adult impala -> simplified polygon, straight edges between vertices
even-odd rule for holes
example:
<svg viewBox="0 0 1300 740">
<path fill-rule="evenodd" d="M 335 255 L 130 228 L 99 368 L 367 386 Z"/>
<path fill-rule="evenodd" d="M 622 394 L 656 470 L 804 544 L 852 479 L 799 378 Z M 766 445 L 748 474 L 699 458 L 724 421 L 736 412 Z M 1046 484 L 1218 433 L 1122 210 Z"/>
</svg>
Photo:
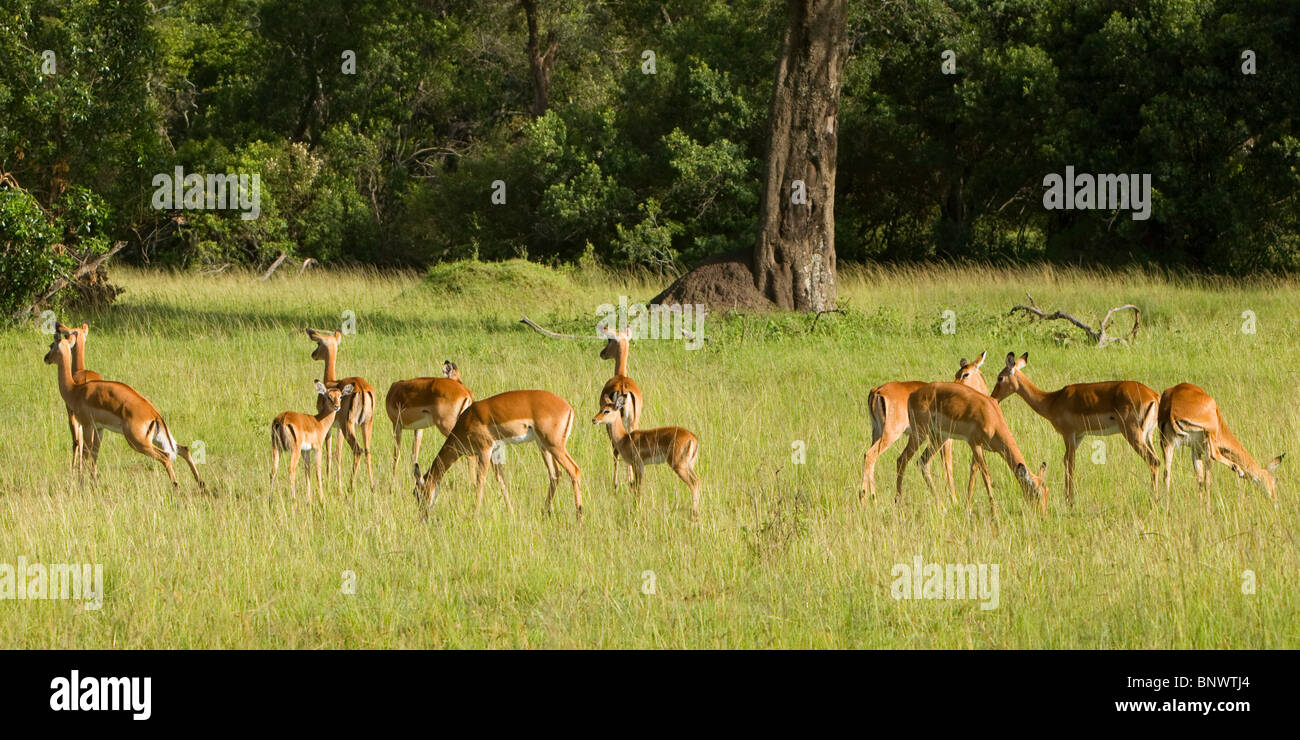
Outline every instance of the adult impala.
<svg viewBox="0 0 1300 740">
<path fill-rule="evenodd" d="M 1020 395 L 1035 412 L 1047 419 L 1063 438 L 1066 494 L 1067 501 L 1072 507 L 1075 452 L 1085 436 L 1103 436 L 1120 434 L 1149 467 L 1153 496 L 1157 492 L 1159 459 L 1154 446 L 1159 396 L 1152 388 L 1134 381 L 1113 381 L 1071 384 L 1051 393 L 1041 390 L 1024 375 L 1023 370 L 1027 363 L 1027 352 L 1019 358 L 1008 352 L 1005 368 L 1000 372 L 991 396 L 1000 402 L 1013 393 Z"/>
<path fill-rule="evenodd" d="M 519 390 L 506 392 L 474 402 L 462 413 L 426 473 L 422 476 L 418 462 L 413 465 L 415 480 L 414 496 L 426 518 L 437 498 L 440 481 L 453 464 L 462 456 L 473 455 L 478 461 L 476 480 L 476 512 L 481 506 L 487 469 L 492 460 L 493 449 L 498 443 L 515 444 L 536 441 L 551 480 L 544 509 L 549 514 L 559 478 L 558 464 L 571 479 L 578 520 L 582 519 L 583 509 L 580 488 L 580 470 L 566 449 L 567 438 L 573 426 L 574 412 L 570 404 L 552 392 L 538 390 Z M 508 509 L 514 511 L 500 467 L 496 465 L 495 473 Z"/>
<path fill-rule="evenodd" d="M 1158 420 L 1165 470 L 1165 492 L 1170 493 L 1174 453 L 1178 446 L 1189 446 L 1193 453 L 1193 463 L 1203 502 L 1209 504 L 1208 493 L 1211 476 L 1209 463 L 1215 460 L 1229 467 L 1241 477 L 1248 477 L 1263 488 L 1272 499 L 1276 499 L 1276 484 L 1273 473 L 1284 457 L 1280 454 L 1263 467 L 1259 466 L 1227 426 L 1214 399 L 1200 387 L 1189 383 L 1183 383 L 1167 389 L 1162 393 L 1159 402 Z"/>
<path fill-rule="evenodd" d="M 870 391 L 867 398 L 867 406 L 872 426 L 872 442 L 865 454 L 860 499 L 864 503 L 868 494 L 875 500 L 874 469 L 879 457 L 908 430 L 907 402 L 912 392 L 928 384 L 920 381 L 895 381 L 878 386 Z M 986 395 L 988 390 L 980 370 L 987 353 L 983 352 L 971 363 L 965 357 L 961 359 L 954 380 Z M 952 441 L 945 440 L 940 451 L 948 487 L 953 500 L 957 499 L 953 474 Z"/>
<path fill-rule="evenodd" d="M 303 452 L 311 455 L 318 490 L 323 499 L 324 493 L 321 469 L 322 458 L 321 451 L 337 414 L 341 409 L 343 399 L 354 392 L 352 384 L 345 384 L 341 387 L 327 387 L 319 380 L 315 380 L 315 388 L 318 399 L 318 413 L 314 416 L 292 411 L 285 411 L 276 416 L 271 425 L 272 470 L 270 476 L 270 486 L 273 493 L 281 453 L 288 452 L 290 456 L 289 465 L 290 491 L 292 497 L 296 498 L 296 475 L 299 462 Z M 309 475 L 307 486 L 307 500 L 310 505 L 312 495 L 311 480 Z"/>
<path fill-rule="evenodd" d="M 1026 497 L 1037 502 L 1040 513 L 1046 514 L 1048 488 L 1043 479 L 1046 471 L 1046 462 L 1042 463 L 1036 475 L 1029 470 L 1008 427 L 997 402 L 990 397 L 959 383 L 932 383 L 915 390 L 908 398 L 909 440 L 900 457 L 896 499 L 900 497 L 905 466 L 923 441 L 929 443 L 920 460 L 923 475 L 933 495 L 938 499 L 938 493 L 928 466 L 930 459 L 944 440 L 959 439 L 967 442 L 973 451 L 967 490 L 968 510 L 971 505 L 977 468 L 982 474 L 992 514 L 996 509 L 991 490 L 991 478 L 983 452 L 986 447 L 1003 458 L 1016 476 Z"/>
<path fill-rule="evenodd" d="M 334 429 L 338 429 L 353 453 L 353 463 L 349 486 L 353 485 L 360 460 L 364 455 L 371 486 L 375 486 L 370 447 L 375 409 L 375 390 L 365 379 L 358 377 L 336 378 L 337 353 L 342 339 L 342 331 L 324 332 L 307 328 L 306 333 L 317 345 L 311 356 L 312 360 L 324 361 L 323 382 L 328 387 L 354 386 L 354 393 L 343 396 L 343 406 L 334 420 Z M 329 456 L 329 445 L 334 444 L 332 465 L 337 468 L 338 488 L 342 489 L 342 447 L 327 438 L 326 455 Z M 358 428 L 361 432 L 362 441 L 358 444 L 357 437 Z"/>
<path fill-rule="evenodd" d="M 627 432 L 623 423 L 623 407 L 629 397 L 616 393 L 612 403 L 604 404 L 593 420 L 593 424 L 603 424 L 609 428 L 612 440 L 621 457 L 631 465 L 633 472 L 632 487 L 638 501 L 646 464 L 666 463 L 687 486 L 691 493 L 691 521 L 698 520 L 700 493 L 700 480 L 694 469 L 698 458 L 699 446 L 698 438 L 690 431 L 680 427 L 671 426 Z"/>
<path fill-rule="evenodd" d="M 404 429 L 413 430 L 412 462 L 418 462 L 423 430 L 431 426 L 436 427 L 445 437 L 450 434 L 458 418 L 473 402 L 472 392 L 461 382 L 458 369 L 454 363 L 444 361 L 442 377 L 425 377 L 396 381 L 390 387 L 385 397 L 385 409 L 393 426 L 394 442 L 392 478 L 396 479 L 400 455 L 401 436 Z"/>
<path fill-rule="evenodd" d="M 616 332 L 601 324 L 598 329 L 608 340 L 599 355 L 601 359 L 613 359 L 615 364 L 613 375 L 602 388 L 599 399 L 599 409 L 613 403 L 616 396 L 625 398 L 620 412 L 625 430 L 634 431 L 638 428 L 640 415 L 643 407 L 643 401 L 640 388 L 627 374 L 628 356 L 630 345 L 630 334 L 627 330 Z M 614 441 L 613 427 L 607 427 L 610 436 L 613 459 L 613 487 L 618 488 L 619 447 Z M 629 472 L 633 468 L 629 464 Z"/>
<path fill-rule="evenodd" d="M 45 363 L 57 365 L 60 392 L 68 409 L 75 415 L 79 428 L 73 447 L 80 451 L 89 430 L 89 455 L 92 477 L 97 477 L 97 455 L 104 428 L 123 435 L 130 447 L 141 454 L 159 461 L 165 468 L 174 487 L 178 487 L 173 462 L 178 455 L 187 462 L 201 490 L 204 486 L 188 448 L 178 444 L 158 410 L 138 392 L 123 383 L 99 380 L 74 381 L 71 366 L 74 340 L 73 335 L 57 333 L 44 359 Z"/>
<path fill-rule="evenodd" d="M 55 335 L 63 334 L 72 337 L 73 347 L 71 361 L 72 379 L 74 384 L 94 380 L 103 380 L 99 373 L 86 369 L 85 354 L 85 347 L 89 331 L 88 323 L 84 322 L 79 328 L 71 328 L 57 322 L 55 329 Z M 72 466 L 74 471 L 88 453 L 88 447 L 96 447 L 99 441 L 93 438 L 98 432 L 94 429 L 90 430 L 91 439 L 84 439 L 82 430 L 71 407 L 67 407 L 70 433 L 72 438 L 74 455 Z"/>
</svg>

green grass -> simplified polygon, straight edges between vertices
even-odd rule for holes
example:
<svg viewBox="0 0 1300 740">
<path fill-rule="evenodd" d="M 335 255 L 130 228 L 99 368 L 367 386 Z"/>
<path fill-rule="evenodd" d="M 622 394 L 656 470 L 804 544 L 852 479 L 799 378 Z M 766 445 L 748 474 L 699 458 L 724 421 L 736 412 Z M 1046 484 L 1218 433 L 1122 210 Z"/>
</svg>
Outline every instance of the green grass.
<svg viewBox="0 0 1300 740">
<path fill-rule="evenodd" d="M 1000 510 L 995 534 L 986 506 L 937 506 L 915 469 L 908 470 L 903 499 L 859 506 L 857 493 L 870 427 L 863 407 L 870 387 L 892 379 L 950 379 L 960 357 L 990 351 L 984 375 L 991 387 L 1006 351 L 1030 352 L 1029 377 L 1045 389 L 1080 381 L 1133 378 L 1159 390 L 1186 379 L 1216 396 L 1229 424 L 1258 460 L 1296 447 L 1296 359 L 1300 354 L 1300 284 L 1211 284 L 1130 273 L 948 269 L 843 271 L 840 316 L 709 317 L 706 348 L 692 352 L 669 340 L 634 343 L 629 370 L 645 393 L 644 426 L 682 425 L 700 436 L 701 523 L 690 525 L 687 489 L 663 466 L 652 467 L 639 510 L 625 488 L 611 491 L 608 437 L 589 423 L 611 364 L 596 357 L 600 344 L 546 339 L 517 323 L 521 312 L 560 332 L 590 331 L 601 303 L 647 300 L 661 286 L 653 281 L 603 273 L 545 275 L 514 265 L 523 287 L 481 268 L 466 277 L 314 272 L 260 282 L 245 274 L 200 277 L 114 270 L 128 292 L 105 314 L 60 318 L 91 321 L 88 366 L 138 389 L 161 409 L 180 441 L 204 440 L 210 496 L 199 495 L 184 469 L 175 495 L 160 467 L 107 436 L 98 484 L 70 482 L 66 419 L 53 368 L 40 362 L 50 341 L 33 327 L 1 331 L 6 422 L 0 430 L 0 562 L 100 562 L 107 582 L 102 610 L 89 611 L 76 601 L 0 601 L 0 643 L 27 648 L 364 647 L 995 647 L 1280 648 L 1300 645 L 1295 457 L 1279 471 L 1279 505 L 1219 467 L 1211 509 L 1199 504 L 1186 451 L 1178 455 L 1174 495 L 1152 502 L 1142 462 L 1116 437 L 1107 437 L 1107 463 L 1093 465 L 1091 440 L 1081 447 L 1077 502 L 1064 505 L 1060 438 L 1017 397 L 1002 406 L 1028 460 L 1049 462 L 1050 514 L 1042 519 L 1025 504 L 1006 466 L 990 457 Z M 311 381 L 322 373 L 301 327 L 336 327 L 344 310 L 356 312 L 358 334 L 345 338 L 338 369 L 367 378 L 382 394 L 394 380 L 437 373 L 444 359 L 455 360 L 477 398 L 514 388 L 552 389 L 574 404 L 579 420 L 568 447 L 583 471 L 586 520 L 577 524 L 565 481 L 551 518 L 540 515 L 546 479 L 535 448 L 511 448 L 506 469 L 517 511 L 509 517 L 492 482 L 476 518 L 464 463 L 453 471 L 430 521 L 421 521 L 410 495 L 408 432 L 396 482 L 391 480 L 392 430 L 381 408 L 373 445 L 378 483 L 309 505 L 268 489 L 270 420 L 282 409 L 312 410 Z M 916 555 L 928 562 L 1000 564 L 1000 606 L 983 612 L 975 601 L 891 599 L 892 568 Z M 1047 309 L 1060 307 L 1092 320 L 1109 306 L 1133 300 L 1144 309 L 1137 345 L 1096 350 L 1073 329 L 1005 315 L 1027 290 Z M 879 488 L 890 493 L 899 443 L 876 467 Z M 442 441 L 431 429 L 421 455 L 426 464 Z M 340 593 L 344 570 L 356 572 L 356 594 Z M 957 446 L 958 480 L 964 486 L 968 451 Z M 944 310 L 956 312 L 956 335 L 942 333 Z M 1240 331 L 1246 309 L 1257 315 L 1257 334 Z M 795 441 L 806 443 L 806 465 L 791 461 Z M 1242 594 L 1246 570 L 1257 575 L 1257 593 Z M 644 571 L 654 571 L 655 594 L 642 593 Z"/>
</svg>

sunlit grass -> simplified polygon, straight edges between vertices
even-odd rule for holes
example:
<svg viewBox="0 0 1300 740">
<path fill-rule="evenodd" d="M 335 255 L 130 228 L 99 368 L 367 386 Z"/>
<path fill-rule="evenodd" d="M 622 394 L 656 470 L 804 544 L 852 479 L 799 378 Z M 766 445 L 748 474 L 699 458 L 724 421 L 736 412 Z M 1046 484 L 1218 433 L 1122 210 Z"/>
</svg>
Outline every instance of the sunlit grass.
<svg viewBox="0 0 1300 740">
<path fill-rule="evenodd" d="M 706 348 L 687 352 L 681 342 L 647 341 L 634 345 L 629 370 L 645 393 L 644 426 L 685 425 L 701 438 L 702 521 L 692 526 L 687 489 L 663 466 L 652 467 L 639 509 L 626 489 L 612 491 L 608 437 L 589 422 L 612 364 L 596 358 L 600 343 L 546 339 L 517 323 L 522 313 L 564 333 L 590 331 L 599 304 L 653 297 L 663 283 L 646 276 L 567 272 L 543 290 L 431 288 L 419 274 L 352 271 L 278 275 L 265 283 L 243 272 L 206 278 L 115 269 L 127 292 L 106 314 L 60 317 L 92 324 L 87 363 L 106 377 L 130 383 L 160 407 L 180 441 L 203 440 L 211 496 L 199 495 L 184 470 L 175 495 L 160 468 L 108 435 L 98 485 L 70 482 L 67 423 L 53 368 L 40 363 L 50 340 L 31 327 L 1 331 L 6 423 L 0 430 L 0 562 L 101 562 L 108 589 L 100 612 L 71 601 L 0 601 L 0 640 L 13 647 L 1290 647 L 1300 644 L 1296 488 L 1289 458 L 1279 473 L 1279 505 L 1219 468 L 1210 509 L 1199 503 L 1185 451 L 1177 460 L 1174 496 L 1151 501 L 1144 465 L 1117 437 L 1105 438 L 1105 463 L 1095 463 L 1092 438 L 1081 447 L 1075 508 L 1064 505 L 1060 438 L 1018 398 L 1003 403 L 1011 427 L 1030 462 L 1048 460 L 1052 498 L 1046 519 L 1029 510 L 1002 461 L 990 457 L 1000 510 L 996 535 L 978 489 L 975 510 L 935 503 L 916 470 L 908 470 L 902 503 L 892 502 L 895 446 L 876 467 L 882 500 L 860 508 L 857 491 L 870 428 L 864 409 L 868 389 L 890 379 L 950 379 L 959 358 L 990 351 L 985 377 L 991 386 L 1005 352 L 1030 352 L 1028 375 L 1044 389 L 1081 381 L 1132 377 L 1159 390 L 1187 379 L 1216 396 L 1231 427 L 1258 459 L 1294 449 L 1300 289 L 1295 283 L 1224 284 L 1137 272 L 939 267 L 913 269 L 845 268 L 839 315 L 709 317 Z M 383 394 L 394 380 L 437 373 L 444 359 L 454 360 L 477 398 L 514 388 L 550 389 L 572 402 L 579 418 L 568 447 L 582 469 L 587 519 L 577 524 L 567 484 L 561 483 L 552 517 L 541 516 L 546 475 L 534 448 L 512 448 L 506 469 L 517 511 L 509 517 L 492 482 L 477 518 L 464 465 L 455 470 L 430 522 L 421 521 L 410 495 L 409 432 L 394 481 L 392 429 L 381 407 L 373 445 L 377 488 L 364 484 L 311 506 L 269 489 L 269 421 L 282 409 L 313 410 L 312 381 L 322 370 L 302 329 L 338 327 L 346 310 L 355 313 L 358 333 L 345 339 L 338 370 L 367 378 Z M 1000 608 L 981 612 L 976 601 L 897 601 L 890 597 L 891 568 L 919 554 L 928 562 L 997 562 L 1001 570 Z M 1092 323 L 1110 306 L 1133 301 L 1143 308 L 1138 343 L 1096 350 L 1072 327 L 1006 316 L 1028 291 L 1047 310 L 1060 307 Z M 431 429 L 421 453 L 426 464 L 442 441 Z M 942 333 L 945 310 L 955 312 L 956 334 Z M 347 570 L 356 573 L 356 594 L 341 593 Z M 967 452 L 958 447 L 958 481 L 964 487 Z M 1255 594 L 1242 594 L 1247 569 L 1258 579 Z M 1245 310 L 1255 316 L 1256 334 L 1242 333 Z M 792 460 L 795 442 L 806 445 L 806 464 Z"/>
</svg>

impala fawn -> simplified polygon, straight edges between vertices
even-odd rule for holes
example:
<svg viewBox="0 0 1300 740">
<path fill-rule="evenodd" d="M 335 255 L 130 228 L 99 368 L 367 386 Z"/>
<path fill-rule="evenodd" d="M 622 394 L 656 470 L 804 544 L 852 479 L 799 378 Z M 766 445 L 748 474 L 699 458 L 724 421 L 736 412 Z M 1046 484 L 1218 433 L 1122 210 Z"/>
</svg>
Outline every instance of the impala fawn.
<svg viewBox="0 0 1300 740">
<path fill-rule="evenodd" d="M 646 464 L 666 463 L 687 486 L 691 493 L 691 520 L 698 520 L 700 493 L 700 480 L 694 469 L 698 458 L 699 442 L 693 433 L 681 427 L 671 426 L 640 430 L 626 431 L 623 421 L 624 405 L 629 397 L 616 393 L 611 402 L 605 403 L 592 423 L 607 425 L 614 445 L 621 457 L 632 466 L 633 475 L 632 486 L 638 502 Z"/>
<path fill-rule="evenodd" d="M 355 392 L 352 384 L 345 384 L 341 387 L 327 387 L 318 379 L 314 385 L 318 398 L 318 413 L 314 416 L 292 411 L 285 411 L 275 417 L 271 425 L 272 469 L 270 476 L 271 489 L 273 494 L 281 453 L 286 452 L 290 453 L 289 472 L 291 497 L 296 497 L 296 474 L 299 461 L 304 452 L 311 454 L 314 459 L 312 463 L 317 485 L 322 497 L 324 493 L 322 478 L 322 448 L 337 414 L 342 407 L 343 398 Z M 311 479 L 309 475 L 307 483 L 307 501 L 311 502 L 312 494 Z"/>
</svg>

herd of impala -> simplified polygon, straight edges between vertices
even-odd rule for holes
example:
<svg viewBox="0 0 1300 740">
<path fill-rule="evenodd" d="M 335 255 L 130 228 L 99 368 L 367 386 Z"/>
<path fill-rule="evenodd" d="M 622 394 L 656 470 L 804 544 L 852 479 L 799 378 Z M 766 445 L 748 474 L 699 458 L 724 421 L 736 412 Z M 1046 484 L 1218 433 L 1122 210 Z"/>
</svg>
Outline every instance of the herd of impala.
<svg viewBox="0 0 1300 740">
<path fill-rule="evenodd" d="M 1051 423 L 1064 442 L 1066 502 L 1073 505 L 1075 452 L 1085 436 L 1121 435 L 1149 467 L 1153 495 L 1158 495 L 1160 456 L 1155 449 L 1155 434 L 1160 433 L 1167 494 L 1171 487 L 1173 456 L 1178 445 L 1190 447 L 1202 501 L 1209 502 L 1210 462 L 1217 461 L 1257 483 L 1275 500 L 1276 485 L 1272 472 L 1282 460 L 1281 454 L 1261 468 L 1227 427 L 1214 399 L 1199 387 L 1185 382 L 1159 393 L 1137 381 L 1078 383 L 1050 392 L 1037 388 L 1024 373 L 1029 356 L 1009 354 L 991 393 L 980 374 L 987 353 L 970 362 L 963 358 L 953 382 L 889 382 L 872 389 L 866 398 L 873 436 L 865 456 L 860 499 L 875 498 L 874 468 L 879 456 L 905 433 L 909 440 L 897 462 L 896 499 L 900 497 L 905 467 L 924 443 L 919 465 L 932 494 L 939 496 L 928 464 L 936 452 L 941 453 L 949 493 L 956 503 L 951 440 L 965 440 L 972 452 L 966 499 L 970 506 L 977 472 L 981 473 L 991 509 L 995 508 L 985 448 L 1004 458 L 1030 500 L 1045 514 L 1047 505 L 1046 464 L 1031 472 L 1018 448 L 1001 411 L 1000 401 L 1015 393 Z M 575 419 L 573 407 L 559 396 L 543 390 L 515 390 L 475 401 L 454 363 L 447 361 L 440 376 L 397 381 L 389 387 L 384 406 L 394 430 L 393 477 L 398 471 L 402 430 L 412 430 L 413 495 L 426 518 L 436 500 L 441 480 L 459 457 L 476 457 L 476 509 L 481 506 L 488 465 L 492 466 L 507 508 L 513 512 L 497 450 L 502 444 L 537 443 L 551 481 L 544 509 L 549 512 L 562 469 L 571 480 L 578 519 L 583 513 L 579 468 L 565 447 Z M 131 449 L 161 462 L 176 487 L 175 457 L 185 460 L 201 489 L 203 485 L 188 447 L 178 444 L 157 408 L 127 384 L 105 380 L 84 366 L 89 324 L 75 329 L 58 323 L 45 363 L 57 366 L 73 444 L 72 465 L 74 475 L 89 461 L 93 476 L 104 429 L 123 435 Z M 288 453 L 291 497 L 296 495 L 296 472 L 304 452 L 312 462 L 318 490 L 323 494 L 322 463 L 328 463 L 342 489 L 342 445 L 332 438 L 340 435 L 353 452 L 352 481 L 364 457 L 372 488 L 374 483 L 370 446 L 376 404 L 374 387 L 360 377 L 336 378 L 336 360 L 343 333 L 305 329 L 316 346 L 310 358 L 324 363 L 323 379 L 315 381 L 317 414 L 284 411 L 271 423 L 271 486 L 273 491 L 281 453 Z M 614 375 L 602 388 L 594 424 L 606 426 L 614 459 L 613 484 L 617 488 L 621 458 L 628 467 L 634 491 L 639 491 L 646 464 L 666 463 L 691 490 L 691 520 L 699 518 L 700 480 L 694 470 L 700 445 L 696 435 L 678 426 L 638 429 L 643 400 L 640 388 L 627 374 L 630 335 L 599 327 L 606 341 L 599 358 L 614 361 Z M 422 432 L 433 425 L 446 439 L 423 475 L 418 461 Z"/>
<path fill-rule="evenodd" d="M 541 390 L 512 390 L 477 401 L 461 380 L 457 365 L 445 361 L 442 376 L 397 381 L 390 386 L 384 405 L 394 430 L 393 477 L 398 471 L 402 430 L 413 430 L 412 463 L 415 481 L 414 495 L 425 517 L 435 503 L 443 476 L 461 456 L 476 458 L 476 509 L 481 506 L 487 470 L 491 464 L 508 510 L 514 511 L 496 451 L 504 444 L 537 443 L 551 481 L 544 509 L 549 512 L 562 469 L 571 480 L 578 519 L 583 515 L 579 468 L 565 447 L 575 419 L 572 406 L 556 394 Z M 58 366 L 60 393 L 66 406 L 73 448 L 72 468 L 75 475 L 88 460 L 93 477 L 103 429 L 123 434 L 131 448 L 162 463 L 174 487 L 178 485 L 173 463 L 178 455 L 187 462 L 201 490 L 204 486 L 188 448 L 177 443 L 156 407 L 127 384 L 109 381 L 85 367 L 85 352 L 90 326 L 85 322 L 77 329 L 58 324 L 45 363 Z M 317 414 L 283 411 L 271 421 L 271 487 L 273 491 L 281 454 L 289 454 L 290 496 L 296 496 L 297 468 L 305 453 L 313 465 L 317 490 L 324 494 L 323 463 L 333 470 L 342 489 L 342 445 L 332 438 L 341 436 L 353 452 L 352 481 L 364 457 L 372 489 L 374 478 L 370 447 L 376 405 L 374 387 L 361 377 L 336 377 L 336 361 L 343 334 L 307 328 L 306 333 L 316 346 L 310 358 L 324 363 L 323 379 L 314 381 Z M 647 464 L 666 463 L 691 490 L 691 520 L 699 518 L 700 480 L 694 470 L 700 445 L 696 436 L 682 427 L 637 428 L 643 404 L 641 390 L 627 374 L 630 335 L 599 327 L 607 342 L 599 357 L 615 360 L 615 375 L 602 389 L 594 424 L 607 426 L 614 459 L 614 486 L 618 485 L 619 457 L 627 463 L 638 499 Z M 423 430 L 433 425 L 447 438 L 423 475 L 418 460 Z M 307 499 L 311 501 L 311 478 L 307 479 Z"/>
</svg>

